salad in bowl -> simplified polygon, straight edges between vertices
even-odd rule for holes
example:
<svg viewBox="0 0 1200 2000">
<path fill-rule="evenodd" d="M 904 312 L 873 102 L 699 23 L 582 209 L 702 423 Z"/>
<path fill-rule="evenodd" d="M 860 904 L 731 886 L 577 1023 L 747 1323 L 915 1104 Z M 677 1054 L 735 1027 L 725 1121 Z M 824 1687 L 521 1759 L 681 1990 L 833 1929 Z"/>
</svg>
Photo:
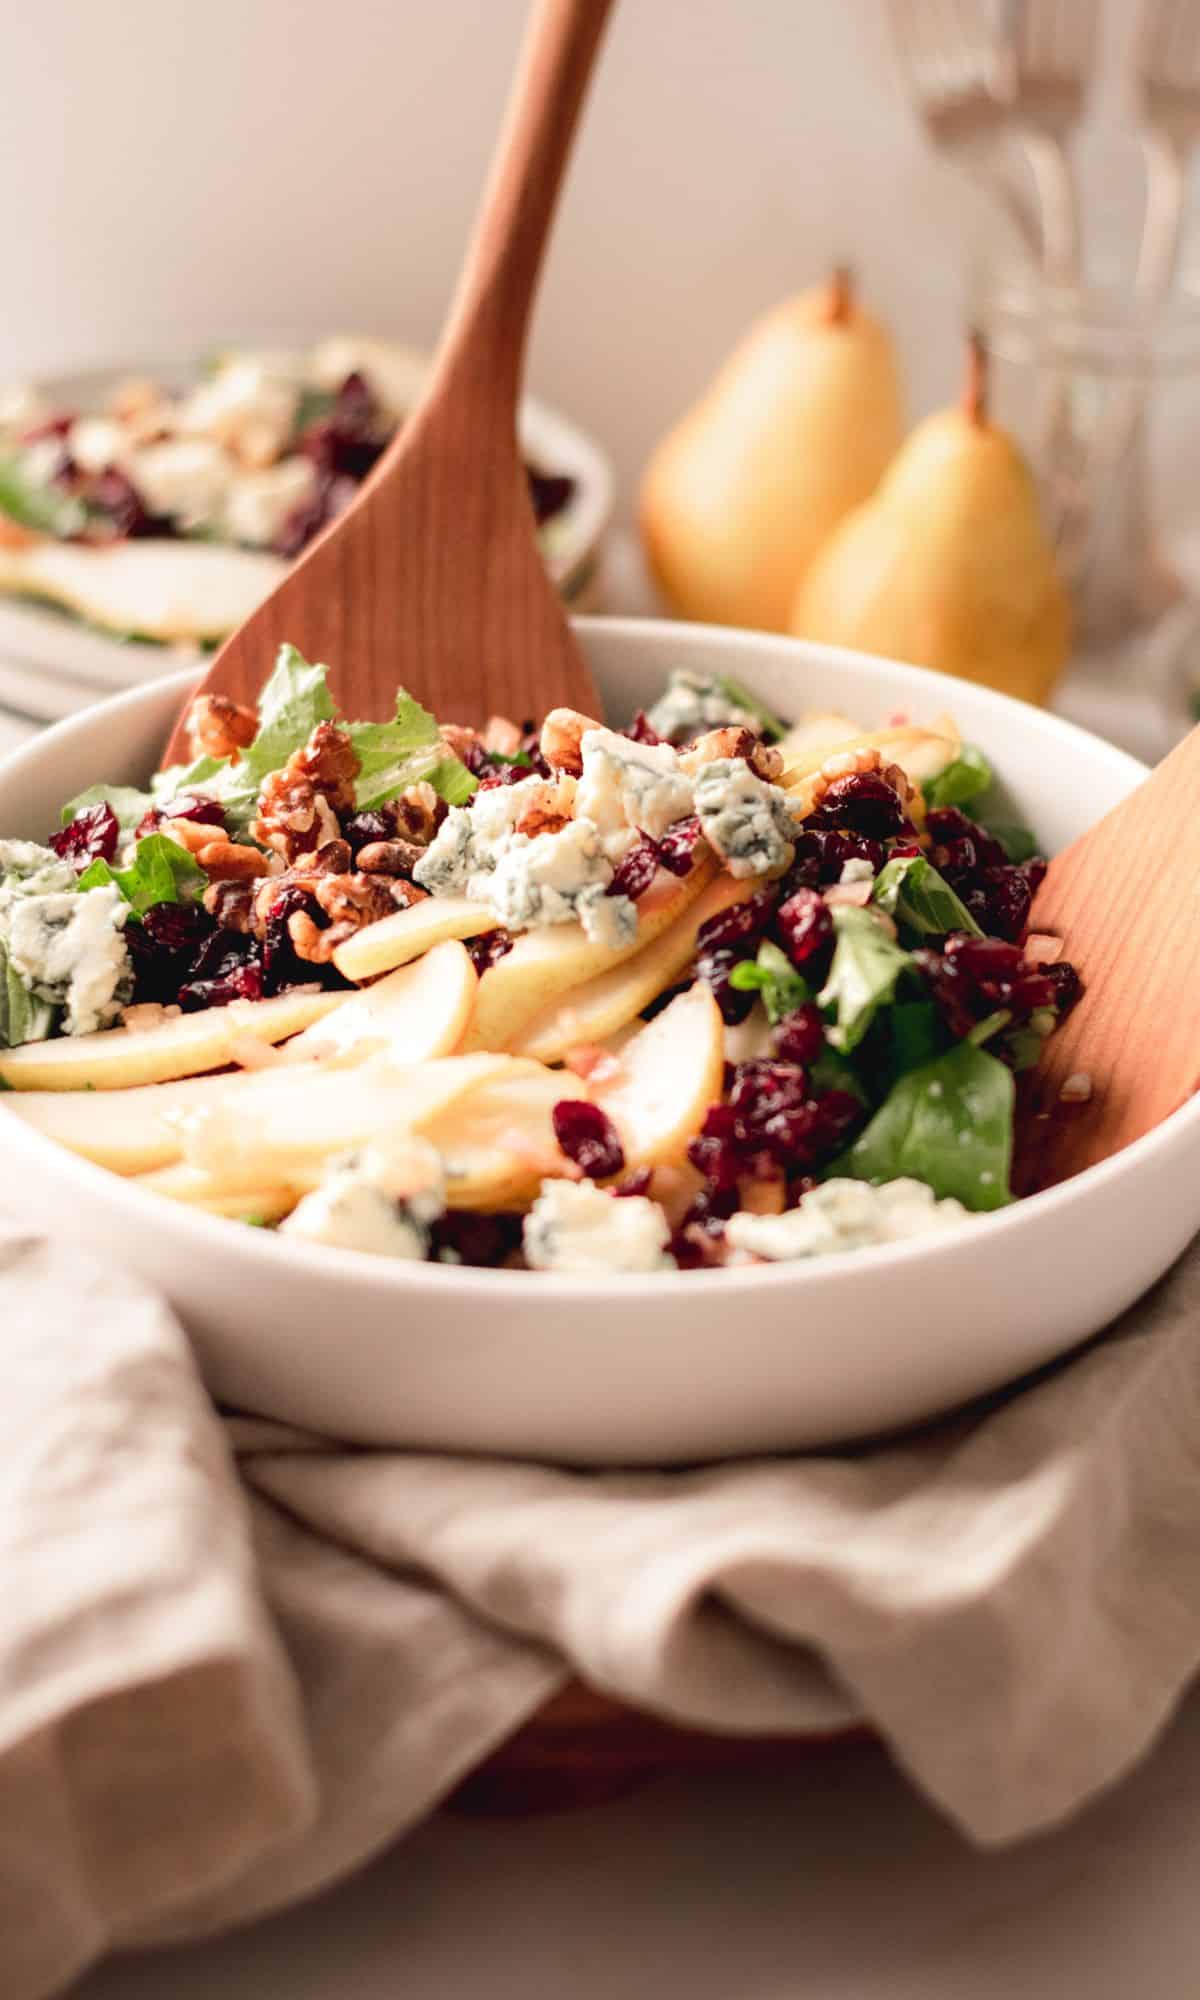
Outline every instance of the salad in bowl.
<svg viewBox="0 0 1200 2000">
<path fill-rule="evenodd" d="M 470 727 L 435 718 L 403 690 L 388 722 L 348 722 L 337 713 L 326 669 L 284 646 L 254 711 L 201 695 L 189 713 L 193 758 L 138 787 L 100 780 L 67 801 L 43 840 L 0 840 L 0 1077 L 5 1112 L 154 1196 L 327 1248 L 404 1262 L 597 1276 L 744 1268 L 956 1232 L 1008 1203 L 1016 1084 L 1080 993 L 1058 939 L 1029 932 L 1042 862 L 1029 832 L 990 817 L 988 748 L 964 742 L 951 716 L 778 714 L 727 675 L 677 668 L 654 702 L 613 726 L 569 710 Z"/>
</svg>

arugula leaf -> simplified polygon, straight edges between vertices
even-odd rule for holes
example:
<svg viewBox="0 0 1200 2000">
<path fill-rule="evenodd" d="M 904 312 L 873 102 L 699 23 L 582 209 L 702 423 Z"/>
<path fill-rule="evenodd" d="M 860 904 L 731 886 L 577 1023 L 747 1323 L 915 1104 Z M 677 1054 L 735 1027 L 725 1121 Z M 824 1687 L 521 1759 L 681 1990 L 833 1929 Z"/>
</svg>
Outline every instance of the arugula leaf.
<svg viewBox="0 0 1200 2000">
<path fill-rule="evenodd" d="M 971 1210 L 984 1211 L 1006 1205 L 1012 1198 L 1009 1190 L 1015 1087 L 1011 1071 L 986 1051 L 963 1041 L 944 1054 L 901 1078 L 854 1144 L 827 1171 L 827 1177 L 846 1176 L 880 1183 L 908 1176 L 927 1183 L 939 1198 L 955 1197 Z"/>
<path fill-rule="evenodd" d="M 786 733 L 786 725 L 758 698 L 734 678 L 724 675 L 713 675 L 712 684 L 733 706 L 753 715 L 765 740 L 770 741 L 780 740 Z"/>
<path fill-rule="evenodd" d="M 991 786 L 993 773 L 990 766 L 980 750 L 973 745 L 962 744 L 959 756 L 934 777 L 922 782 L 922 790 L 928 807 L 960 806 L 977 797 Z"/>
<path fill-rule="evenodd" d="M 352 723 L 348 731 L 362 765 L 356 784 L 356 805 L 366 811 L 388 801 L 418 782 L 428 782 L 451 805 L 464 805 L 477 788 L 477 782 L 465 766 L 445 749 L 434 716 L 403 689 L 397 690 L 395 719 L 386 724 Z"/>
<path fill-rule="evenodd" d="M 117 819 L 121 832 L 131 832 L 154 803 L 151 793 L 132 787 L 98 784 L 90 787 L 77 795 L 61 808 L 60 823 L 65 827 L 81 812 L 99 803 L 107 803 Z"/>
<path fill-rule="evenodd" d="M 779 946 L 765 939 L 759 946 L 756 959 L 742 961 L 733 967 L 729 976 L 731 986 L 740 991 L 757 991 L 761 993 L 769 1021 L 774 1025 L 808 1001 L 810 997 L 810 987 Z"/>
<path fill-rule="evenodd" d="M 116 871 L 101 859 L 94 860 L 80 877 L 78 885 L 81 892 L 109 884 L 115 885 L 129 904 L 133 914 L 139 917 L 156 904 L 181 902 L 202 892 L 208 878 L 189 852 L 168 836 L 153 833 L 137 843 L 130 867 Z"/>
<path fill-rule="evenodd" d="M 1037 852 L 1037 842 L 1031 830 L 1017 823 L 987 821 L 986 830 L 1003 848 L 1009 863 L 1019 863 L 1029 859 Z"/>
<path fill-rule="evenodd" d="M 832 911 L 836 939 L 835 950 L 827 982 L 818 996 L 818 1005 L 833 1013 L 834 1023 L 827 1032 L 833 1046 L 847 1053 L 860 1044 L 880 1007 L 891 1003 L 899 976 L 911 963 L 910 955 L 894 942 L 869 910 L 852 906 L 839 906 Z"/>
<path fill-rule="evenodd" d="M 20 454 L 0 455 L 0 512 L 29 530 L 63 539 L 79 533 L 86 524 L 86 512 L 81 503 L 30 477 Z"/>
<path fill-rule="evenodd" d="M 981 928 L 950 886 L 923 855 L 897 857 L 885 865 L 874 883 L 873 900 L 893 916 L 901 930 L 914 933 L 918 942 L 929 936 L 943 936 L 952 931 L 964 931 L 976 936 L 983 936 Z"/>
<path fill-rule="evenodd" d="M 5 945 L 0 940 L 0 1046 L 12 1047 L 49 1038 L 54 1032 L 61 1010 L 55 1005 L 32 994 L 12 968 Z"/>
</svg>

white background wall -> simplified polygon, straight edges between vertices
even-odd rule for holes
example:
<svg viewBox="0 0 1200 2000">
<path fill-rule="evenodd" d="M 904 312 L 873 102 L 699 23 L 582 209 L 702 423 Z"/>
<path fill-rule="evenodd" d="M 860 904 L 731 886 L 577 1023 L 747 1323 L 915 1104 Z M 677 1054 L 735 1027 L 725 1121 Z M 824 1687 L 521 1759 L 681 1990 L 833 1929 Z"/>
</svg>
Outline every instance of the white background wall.
<svg viewBox="0 0 1200 2000">
<path fill-rule="evenodd" d="M 0 377 L 59 364 L 199 349 L 236 335 L 375 326 L 429 341 L 438 327 L 494 133 L 525 9 L 524 0 L 46 0 L 0 0 L 0 209 L 4 247 Z M 651 440 L 698 388 L 756 309 L 808 281 L 833 257 L 849 257 L 902 343 L 914 412 L 944 396 L 955 373 L 967 261 L 999 231 L 990 207 L 930 155 L 902 94 L 881 0 L 625 0 L 617 9 L 557 228 L 538 313 L 530 379 L 609 441 L 627 493 Z M 1176 434 L 1167 470 L 1177 501 L 1187 497 L 1184 445 Z M 1114 34 L 1124 32 L 1134 0 L 1109 0 Z"/>
</svg>

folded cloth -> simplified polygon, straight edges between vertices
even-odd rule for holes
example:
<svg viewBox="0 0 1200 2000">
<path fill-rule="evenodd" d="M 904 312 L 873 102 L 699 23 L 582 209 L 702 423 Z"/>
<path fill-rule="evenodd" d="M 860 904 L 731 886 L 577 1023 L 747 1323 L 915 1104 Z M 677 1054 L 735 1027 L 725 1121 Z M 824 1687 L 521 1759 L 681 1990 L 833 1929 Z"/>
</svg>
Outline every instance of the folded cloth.
<svg viewBox="0 0 1200 2000">
<path fill-rule="evenodd" d="M 283 1905 L 341 1876 L 416 1821 L 573 1674 L 629 1703 L 721 1732 L 800 1731 L 866 1717 L 919 1787 L 975 1841 L 1001 1844 L 1060 1821 L 1131 1767 L 1153 1740 L 1200 1661 L 1200 1246 L 1102 1341 L 1013 1393 L 900 1441 L 835 1453 L 661 1474 L 592 1474 L 408 1453 L 352 1451 L 263 1422 L 212 1415 L 170 1313 L 136 1286 L 57 1246 L 0 1234 L 8 1361 L 0 1421 L 0 1990 L 10 2000 L 53 1994 L 106 1947 L 201 1935 Z"/>
</svg>

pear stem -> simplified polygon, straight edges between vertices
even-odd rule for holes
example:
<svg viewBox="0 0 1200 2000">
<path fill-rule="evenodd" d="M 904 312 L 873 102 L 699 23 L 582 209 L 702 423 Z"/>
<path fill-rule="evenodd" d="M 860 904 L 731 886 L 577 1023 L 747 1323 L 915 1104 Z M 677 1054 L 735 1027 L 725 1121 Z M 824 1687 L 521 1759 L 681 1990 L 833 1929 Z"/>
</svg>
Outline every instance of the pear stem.
<svg viewBox="0 0 1200 2000">
<path fill-rule="evenodd" d="M 828 287 L 825 316 L 830 325 L 842 325 L 848 322 L 854 306 L 854 291 L 853 274 L 849 266 L 839 265 L 832 272 Z"/>
<path fill-rule="evenodd" d="M 989 376 L 988 353 L 984 338 L 979 331 L 973 329 L 967 335 L 967 364 L 962 396 L 962 409 L 969 422 L 980 427 L 986 424 L 988 417 L 988 398 Z"/>
</svg>

